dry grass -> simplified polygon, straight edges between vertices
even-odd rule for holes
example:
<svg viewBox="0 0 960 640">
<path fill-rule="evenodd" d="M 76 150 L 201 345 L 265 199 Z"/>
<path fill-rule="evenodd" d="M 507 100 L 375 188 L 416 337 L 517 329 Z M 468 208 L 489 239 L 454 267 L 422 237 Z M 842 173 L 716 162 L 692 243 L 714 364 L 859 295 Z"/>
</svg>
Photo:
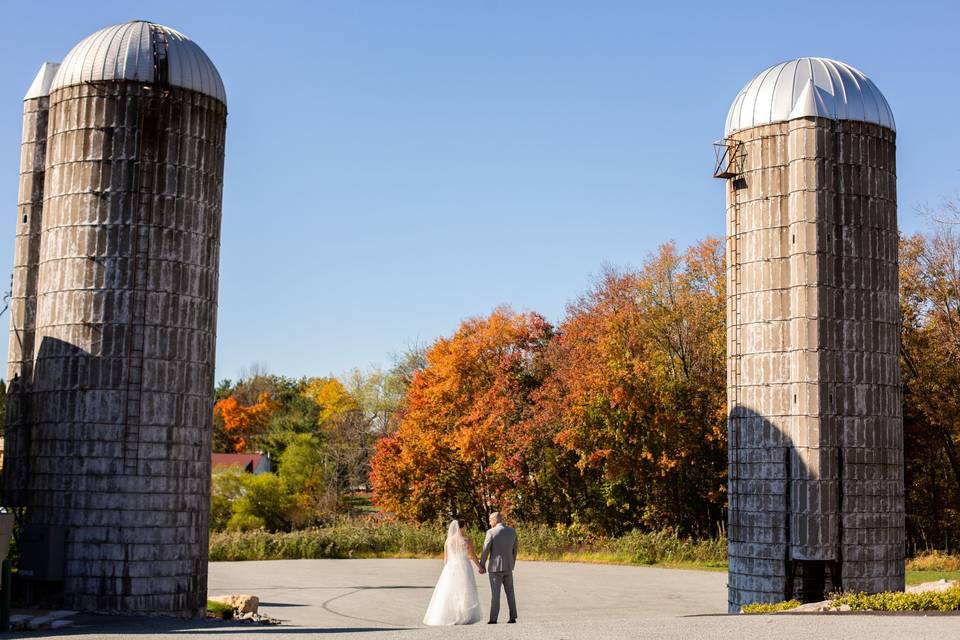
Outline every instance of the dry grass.
<svg viewBox="0 0 960 640">
<path fill-rule="evenodd" d="M 947 554 L 936 550 L 932 550 L 923 552 L 912 558 L 907 561 L 906 569 L 910 571 L 960 572 L 960 555 Z"/>
<path fill-rule="evenodd" d="M 209 558 L 213 561 L 342 558 L 435 558 L 441 554 L 446 528 L 442 525 L 422 525 L 394 522 L 372 517 L 344 518 L 326 527 L 282 533 L 257 532 L 211 532 Z M 650 532 L 634 531 L 618 538 L 597 537 L 572 528 L 537 525 L 518 525 L 518 532 L 521 542 L 521 559 L 526 560 L 632 565 L 648 565 L 721 571 L 726 569 L 726 540 L 722 538 L 703 540 L 684 539 L 668 532 Z M 907 584 L 915 584 L 942 579 L 960 580 L 960 556 L 931 550 L 907 560 Z M 476 546 L 482 543 L 483 531 L 470 530 Z"/>
<path fill-rule="evenodd" d="M 342 520 L 325 527 L 282 533 L 273 533 L 262 531 L 238 532 L 210 532 L 210 561 L 342 558 L 432 558 L 442 553 L 446 527 L 393 522 L 372 518 L 352 518 Z M 726 564 L 726 543 L 725 539 L 697 540 L 681 538 L 671 533 L 634 531 L 618 538 L 596 537 L 571 528 L 536 525 L 519 525 L 520 558 L 526 560 L 567 561 L 708 568 L 724 568 Z M 482 543 L 483 531 L 470 530 L 476 547 Z"/>
</svg>

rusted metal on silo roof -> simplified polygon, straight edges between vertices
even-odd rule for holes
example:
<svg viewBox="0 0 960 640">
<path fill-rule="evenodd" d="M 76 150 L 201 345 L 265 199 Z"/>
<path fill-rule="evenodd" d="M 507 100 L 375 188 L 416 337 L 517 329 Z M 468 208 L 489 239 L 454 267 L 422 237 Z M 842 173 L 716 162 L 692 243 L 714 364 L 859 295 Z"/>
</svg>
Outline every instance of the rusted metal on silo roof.
<svg viewBox="0 0 960 640">
<path fill-rule="evenodd" d="M 4 474 L 17 469 L 18 484 L 5 483 L 6 498 L 25 508 L 28 524 L 66 529 L 64 605 L 76 609 L 200 616 L 205 614 L 208 536 L 211 430 L 226 103 L 219 74 L 199 48 L 173 29 L 136 21 L 101 30 L 74 47 L 49 82 L 34 83 L 25 102 L 24 155 L 32 159 L 21 172 L 21 203 L 14 270 L 11 338 L 31 335 L 33 344 L 10 350 L 10 373 L 19 375 L 8 396 L 8 422 L 22 435 Z"/>
<path fill-rule="evenodd" d="M 51 92 L 64 87 L 94 82 L 132 82 L 167 85 L 187 89 L 215 98 L 226 105 L 227 101 L 224 85 L 217 69 L 199 46 L 181 33 L 169 27 L 144 21 L 134 21 L 101 29 L 78 43 L 65 57 L 50 87 Z M 156 63 L 158 56 L 166 59 L 166 79 Z"/>
</svg>

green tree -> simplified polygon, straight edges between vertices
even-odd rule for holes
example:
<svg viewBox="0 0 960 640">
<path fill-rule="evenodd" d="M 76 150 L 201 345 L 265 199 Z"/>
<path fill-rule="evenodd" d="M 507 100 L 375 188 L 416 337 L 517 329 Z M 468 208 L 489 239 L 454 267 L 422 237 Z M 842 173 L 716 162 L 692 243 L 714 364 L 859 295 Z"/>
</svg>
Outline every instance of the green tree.
<svg viewBox="0 0 960 640">
<path fill-rule="evenodd" d="M 287 491 L 293 498 L 296 504 L 292 514 L 292 524 L 297 527 L 309 526 L 317 523 L 336 509 L 336 493 L 330 482 L 329 464 L 324 446 L 317 437 L 306 434 L 298 434 L 289 442 L 280 458 L 279 475 Z"/>
<path fill-rule="evenodd" d="M 214 473 L 212 477 L 211 496 L 211 505 L 210 528 L 216 530 L 224 530 L 233 514 L 233 502 L 242 495 L 245 472 L 238 467 L 228 467 Z"/>
<path fill-rule="evenodd" d="M 233 501 L 232 515 L 227 525 L 228 530 L 243 530 L 262 527 L 270 531 L 288 531 L 294 519 L 295 498 L 289 494 L 283 481 L 274 473 L 264 473 L 257 475 L 244 475 L 242 482 L 242 494 Z"/>
</svg>

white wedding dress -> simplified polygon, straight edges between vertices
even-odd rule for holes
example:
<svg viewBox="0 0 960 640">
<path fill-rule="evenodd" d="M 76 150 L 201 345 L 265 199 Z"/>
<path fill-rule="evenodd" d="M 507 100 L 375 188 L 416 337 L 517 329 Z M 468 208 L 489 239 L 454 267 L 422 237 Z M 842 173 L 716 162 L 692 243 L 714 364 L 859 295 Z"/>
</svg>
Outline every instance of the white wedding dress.
<svg viewBox="0 0 960 640">
<path fill-rule="evenodd" d="M 445 545 L 446 561 L 433 593 L 432 597 L 423 620 L 423 624 L 432 626 L 473 624 L 479 622 L 482 617 L 476 584 L 466 542 L 460 533 L 458 524 L 455 519 L 450 525 Z"/>
</svg>

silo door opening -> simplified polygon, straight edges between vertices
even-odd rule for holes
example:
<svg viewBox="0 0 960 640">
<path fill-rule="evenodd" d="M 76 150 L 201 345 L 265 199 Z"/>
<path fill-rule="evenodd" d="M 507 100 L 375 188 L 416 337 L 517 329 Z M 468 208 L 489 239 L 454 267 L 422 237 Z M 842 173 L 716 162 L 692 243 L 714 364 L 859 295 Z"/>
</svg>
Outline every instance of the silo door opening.
<svg viewBox="0 0 960 640">
<path fill-rule="evenodd" d="M 840 578 L 840 562 L 828 561 L 792 560 L 792 567 L 792 597 L 804 603 L 820 602 L 826 599 L 830 593 L 838 592 L 842 590 Z"/>
</svg>

